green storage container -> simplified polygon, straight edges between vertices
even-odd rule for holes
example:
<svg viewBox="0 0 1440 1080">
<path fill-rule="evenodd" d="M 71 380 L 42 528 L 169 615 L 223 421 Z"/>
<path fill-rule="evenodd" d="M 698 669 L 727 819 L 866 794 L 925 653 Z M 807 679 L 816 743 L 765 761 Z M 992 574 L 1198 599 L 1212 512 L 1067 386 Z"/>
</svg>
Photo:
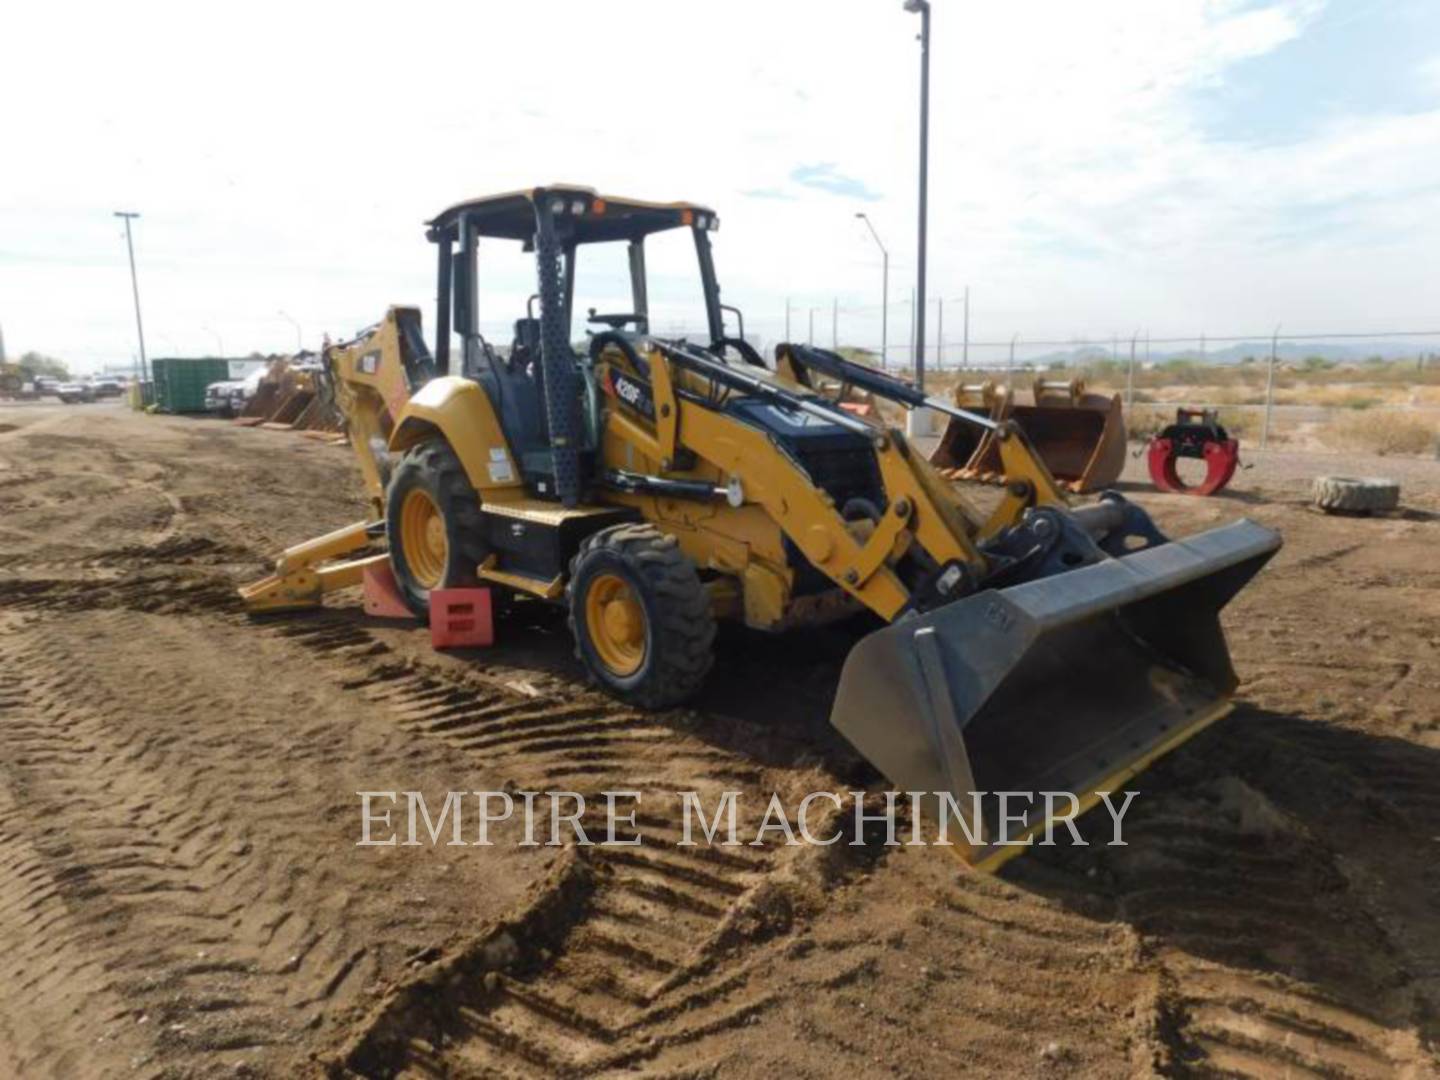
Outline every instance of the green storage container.
<svg viewBox="0 0 1440 1080">
<path fill-rule="evenodd" d="M 229 380 L 229 362 L 222 358 L 202 358 L 154 358 L 150 362 L 154 387 L 154 400 L 162 411 L 173 413 L 196 413 L 204 411 L 205 388 L 212 383 Z"/>
</svg>

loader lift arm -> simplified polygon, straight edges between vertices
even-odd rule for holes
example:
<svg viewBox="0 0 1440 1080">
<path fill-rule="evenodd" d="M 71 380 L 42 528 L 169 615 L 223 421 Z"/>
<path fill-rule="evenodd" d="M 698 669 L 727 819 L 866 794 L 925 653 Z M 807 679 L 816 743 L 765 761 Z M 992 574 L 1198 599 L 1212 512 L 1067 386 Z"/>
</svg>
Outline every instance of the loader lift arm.
<svg viewBox="0 0 1440 1080">
<path fill-rule="evenodd" d="M 995 420 L 930 395 L 893 376 L 850 361 L 831 351 L 799 344 L 783 344 L 777 347 L 777 367 L 789 362 L 795 369 L 818 371 L 877 396 L 898 403 L 909 409 L 930 408 L 961 422 L 983 429 L 998 447 L 1007 479 L 1006 492 L 1001 502 L 980 530 L 982 538 L 990 538 L 1015 522 L 1024 510 L 1037 505 L 1066 505 L 1069 500 L 1021 429 L 1012 422 Z"/>
</svg>

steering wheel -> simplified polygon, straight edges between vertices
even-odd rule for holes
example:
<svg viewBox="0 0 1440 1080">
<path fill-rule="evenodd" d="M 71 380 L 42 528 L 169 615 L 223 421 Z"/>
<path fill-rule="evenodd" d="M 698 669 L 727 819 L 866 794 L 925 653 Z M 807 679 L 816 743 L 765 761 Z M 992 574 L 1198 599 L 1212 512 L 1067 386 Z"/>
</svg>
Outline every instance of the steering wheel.
<svg viewBox="0 0 1440 1080">
<path fill-rule="evenodd" d="M 631 341 L 624 333 L 612 330 L 598 333 L 591 337 L 589 345 L 589 361 L 592 366 L 597 363 L 607 347 L 615 346 L 630 363 L 634 371 L 644 376 L 648 376 L 648 365 L 639 355 Z"/>
<path fill-rule="evenodd" d="M 714 342 L 711 347 L 711 351 L 722 354 L 727 347 L 734 349 L 747 364 L 764 369 L 768 369 L 761 356 L 755 348 L 742 338 L 728 337 L 722 337 Z"/>
<path fill-rule="evenodd" d="M 635 313 L 598 314 L 593 307 L 588 312 L 587 322 L 604 324 L 615 330 L 623 329 L 626 324 L 633 323 L 640 324 L 641 316 Z"/>
</svg>

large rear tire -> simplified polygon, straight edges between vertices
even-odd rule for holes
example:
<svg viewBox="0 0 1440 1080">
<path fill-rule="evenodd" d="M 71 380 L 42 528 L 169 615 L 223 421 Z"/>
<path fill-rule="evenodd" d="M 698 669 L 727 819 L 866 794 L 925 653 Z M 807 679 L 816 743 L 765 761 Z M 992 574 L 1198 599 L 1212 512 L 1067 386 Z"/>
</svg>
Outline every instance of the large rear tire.
<svg viewBox="0 0 1440 1080">
<path fill-rule="evenodd" d="M 716 629 L 709 595 L 692 562 L 684 555 L 675 539 L 646 524 L 623 524 L 600 531 L 587 539 L 572 563 L 568 595 L 571 628 L 577 654 L 592 676 L 614 696 L 644 709 L 662 709 L 682 703 L 700 689 L 713 663 L 713 645 Z"/>
<path fill-rule="evenodd" d="M 407 606 L 420 618 L 428 620 L 431 589 L 476 586 L 476 568 L 485 556 L 479 499 L 454 451 L 443 440 L 433 439 L 408 449 L 394 470 L 386 492 L 386 531 L 394 577 Z"/>
</svg>

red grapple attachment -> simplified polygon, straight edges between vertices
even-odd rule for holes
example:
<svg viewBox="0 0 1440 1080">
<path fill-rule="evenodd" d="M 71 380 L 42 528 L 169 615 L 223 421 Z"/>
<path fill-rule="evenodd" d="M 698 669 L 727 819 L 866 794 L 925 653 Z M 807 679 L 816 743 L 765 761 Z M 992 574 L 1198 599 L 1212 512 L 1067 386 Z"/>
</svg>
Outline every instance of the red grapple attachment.
<svg viewBox="0 0 1440 1080">
<path fill-rule="evenodd" d="M 1147 453 L 1149 472 L 1155 486 L 1165 492 L 1209 496 L 1221 491 L 1231 480 L 1239 464 L 1239 441 L 1229 436 L 1220 424 L 1215 410 L 1195 410 L 1182 408 L 1177 411 L 1176 423 L 1168 426 L 1150 442 Z M 1188 485 L 1178 474 L 1178 460 L 1184 457 L 1204 460 L 1207 474 L 1200 484 Z"/>
</svg>

